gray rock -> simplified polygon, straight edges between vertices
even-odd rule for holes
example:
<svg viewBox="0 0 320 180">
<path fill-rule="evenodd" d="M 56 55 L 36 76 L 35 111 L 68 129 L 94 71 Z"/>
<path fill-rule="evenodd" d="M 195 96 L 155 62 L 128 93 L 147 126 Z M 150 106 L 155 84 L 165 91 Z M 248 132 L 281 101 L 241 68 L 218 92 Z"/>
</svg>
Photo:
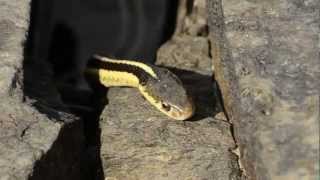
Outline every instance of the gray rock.
<svg viewBox="0 0 320 180">
<path fill-rule="evenodd" d="M 209 19 L 211 38 L 212 56 L 215 69 L 215 76 L 220 86 L 224 101 L 224 105 L 234 126 L 235 137 L 240 148 L 241 160 L 248 179 L 272 180 L 285 179 L 297 180 L 304 179 L 309 180 L 319 178 L 319 82 L 320 74 L 319 51 L 319 1 L 314 0 L 308 1 L 237 1 L 224 1 L 208 0 L 209 6 Z"/>
<path fill-rule="evenodd" d="M 196 37 L 184 34 L 180 34 L 172 38 L 171 42 L 166 43 L 159 49 L 158 54 L 157 61 L 157 65 L 168 66 L 187 70 L 191 70 L 199 73 L 208 75 L 212 73 L 211 66 L 211 61 L 209 55 L 209 43 L 208 38 L 204 37 Z"/>
<path fill-rule="evenodd" d="M 168 118 L 150 105 L 139 93 L 136 89 L 121 88 L 114 88 L 110 89 L 108 95 L 109 103 L 101 116 L 102 120 L 100 126 L 102 130 L 101 139 L 102 144 L 101 149 L 101 157 L 103 162 L 104 172 L 106 179 L 116 179 L 120 180 L 125 179 L 129 180 L 134 179 L 196 179 L 239 179 L 239 174 L 236 157 L 229 151 L 235 146 L 230 131 L 230 124 L 226 121 L 213 118 L 213 114 L 218 112 L 213 112 L 213 104 L 206 104 L 214 101 L 213 95 L 208 90 L 211 88 L 206 87 L 205 94 L 203 90 L 205 83 L 210 83 L 210 78 L 206 78 L 202 84 L 198 84 L 198 93 L 207 95 L 206 99 L 199 97 L 196 100 L 198 109 L 197 114 L 192 121 L 174 121 Z"/>
<path fill-rule="evenodd" d="M 207 12 L 206 9 L 206 1 L 204 0 L 179 0 L 178 3 L 177 22 L 176 24 L 175 35 L 184 34 L 194 36 L 207 36 L 208 34 Z"/>
<path fill-rule="evenodd" d="M 1 100 L 0 107 L 0 168 L 0 179 L 20 180 L 25 179 L 65 179 L 77 177 L 79 176 L 79 159 L 83 143 L 82 124 L 78 121 L 69 124 L 65 124 L 49 120 L 46 114 L 41 114 L 33 107 L 27 104 L 23 104 L 20 102 L 10 98 Z M 60 114 L 60 120 L 75 118 L 62 115 Z"/>
</svg>

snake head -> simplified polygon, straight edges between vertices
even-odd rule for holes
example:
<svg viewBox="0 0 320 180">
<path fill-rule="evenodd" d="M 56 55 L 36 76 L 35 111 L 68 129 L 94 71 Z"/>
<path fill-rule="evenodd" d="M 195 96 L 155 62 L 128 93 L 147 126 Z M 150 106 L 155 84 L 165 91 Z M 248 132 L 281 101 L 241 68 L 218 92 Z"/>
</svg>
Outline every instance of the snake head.
<svg viewBox="0 0 320 180">
<path fill-rule="evenodd" d="M 192 100 L 188 95 L 180 79 L 174 74 L 165 68 L 161 68 L 157 67 L 155 70 L 158 78 L 151 78 L 147 79 L 145 83 L 139 87 L 140 91 L 143 95 L 148 101 L 162 112 L 172 118 L 176 120 L 185 120 L 189 118 L 194 114 L 195 108 L 194 104 Z"/>
</svg>

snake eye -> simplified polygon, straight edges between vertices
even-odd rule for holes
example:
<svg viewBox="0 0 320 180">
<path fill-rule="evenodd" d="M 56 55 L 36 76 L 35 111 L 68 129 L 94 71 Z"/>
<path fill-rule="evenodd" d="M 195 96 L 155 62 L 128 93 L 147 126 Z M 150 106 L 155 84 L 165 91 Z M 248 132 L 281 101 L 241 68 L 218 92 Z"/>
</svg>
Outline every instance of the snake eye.
<svg viewBox="0 0 320 180">
<path fill-rule="evenodd" d="M 169 104 L 162 102 L 162 108 L 167 111 L 170 111 L 171 107 Z"/>
</svg>

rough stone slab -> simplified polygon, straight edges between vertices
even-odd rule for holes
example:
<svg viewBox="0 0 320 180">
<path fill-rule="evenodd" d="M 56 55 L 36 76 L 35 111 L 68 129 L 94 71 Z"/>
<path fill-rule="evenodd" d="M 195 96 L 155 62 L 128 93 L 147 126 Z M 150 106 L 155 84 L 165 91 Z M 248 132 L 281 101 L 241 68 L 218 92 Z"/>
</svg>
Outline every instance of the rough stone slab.
<svg viewBox="0 0 320 180">
<path fill-rule="evenodd" d="M 61 125 L 48 121 L 42 121 L 46 117 L 39 115 L 35 119 L 33 115 L 38 114 L 33 109 L 25 105 L 19 106 L 17 102 L 8 99 L 3 102 L 1 102 L 0 115 L 0 153 L 0 179 L 18 179 L 27 179 L 31 173 L 34 165 L 33 163 L 38 159 L 50 148 L 51 144 L 57 136 Z M 36 136 L 38 138 L 32 138 L 32 136 Z M 42 127 L 49 127 L 45 129 Z"/>
<path fill-rule="evenodd" d="M 26 38 L 26 33 L 28 28 L 29 22 L 29 0 L 21 1 L 14 1 L 0 0 L 0 30 L 1 34 L 0 41 L 0 65 L 1 69 L 0 74 L 8 76 L 8 78 L 1 78 L 0 86 L 0 90 L 1 96 L 8 92 L 12 84 L 11 80 L 16 76 L 18 68 L 21 68 L 22 64 L 23 54 L 23 44 Z"/>
<path fill-rule="evenodd" d="M 51 121 L 48 119 L 47 115 L 39 113 L 39 112 L 29 105 L 20 103 L 15 100 L 7 98 L 0 102 L 0 180 L 46 179 L 67 179 L 71 177 L 77 177 L 75 167 L 71 168 L 69 163 L 75 165 L 80 161 L 75 158 L 79 158 L 83 142 L 82 131 L 82 124 L 78 121 L 68 124 Z M 66 118 L 70 119 L 73 117 L 61 117 L 61 119 Z M 52 158 L 49 160 L 42 160 Z"/>
<path fill-rule="evenodd" d="M 228 116 L 234 125 L 235 136 L 240 149 L 241 161 L 244 166 L 244 171 L 249 179 L 267 180 L 268 179 L 313 180 L 319 177 L 319 86 L 320 70 L 319 47 L 319 1 L 315 0 L 305 1 L 293 1 L 289 0 L 277 1 L 264 1 L 208 0 L 209 20 L 213 61 L 215 69 L 215 76 L 221 89 Z"/>
<path fill-rule="evenodd" d="M 45 68 L 34 66 L 24 66 L 24 75 L 26 75 L 25 70 L 33 72 L 32 77 L 24 76 L 25 87 L 24 92 L 30 95 L 33 93 L 32 97 L 37 98 L 37 100 L 26 98 L 27 101 L 23 102 L 20 97 L 23 97 L 21 86 L 12 87 L 13 82 L 8 89 L 14 90 L 3 96 L 0 102 L 0 179 L 9 180 L 20 180 L 27 179 L 31 180 L 42 179 L 70 179 L 74 178 L 79 179 L 80 172 L 80 157 L 83 150 L 84 141 L 82 123 L 67 112 L 61 111 L 63 109 L 62 104 L 52 86 L 49 82 L 48 77 L 40 73 L 45 71 Z M 18 82 L 21 77 L 15 76 L 11 81 Z M 10 81 L 5 78 L 12 78 L 9 76 L 5 76 L 0 78 Z M 30 78 L 33 83 L 29 83 Z M 65 121 L 70 123 L 62 123 Z"/>
<path fill-rule="evenodd" d="M 137 90 L 133 89 L 125 89 L 115 88 L 109 90 L 108 97 L 109 103 L 101 116 L 102 120 L 100 126 L 102 130 L 101 139 L 102 144 L 101 149 L 101 156 L 103 163 L 105 177 L 108 179 L 126 180 L 161 179 L 175 179 L 179 180 L 190 179 L 238 179 L 239 174 L 236 157 L 229 151 L 235 146 L 230 131 L 230 126 L 228 122 L 210 117 L 213 109 L 207 104 L 203 104 L 202 109 L 199 103 L 197 107 L 201 109 L 193 121 L 172 121 L 152 107 L 141 96 Z M 212 95 L 206 93 L 207 101 L 213 100 Z"/>
<path fill-rule="evenodd" d="M 69 114 L 56 110 L 52 107 L 43 104 L 40 113 L 35 106 L 28 103 L 24 103 L 13 97 L 8 96 L 1 99 L 0 104 L 0 180 L 20 180 L 27 179 L 31 180 L 50 179 L 80 179 L 81 175 L 80 168 L 80 161 L 81 154 L 84 148 L 84 142 L 82 122 Z M 63 121 L 69 121 L 69 123 L 63 123 Z"/>
</svg>

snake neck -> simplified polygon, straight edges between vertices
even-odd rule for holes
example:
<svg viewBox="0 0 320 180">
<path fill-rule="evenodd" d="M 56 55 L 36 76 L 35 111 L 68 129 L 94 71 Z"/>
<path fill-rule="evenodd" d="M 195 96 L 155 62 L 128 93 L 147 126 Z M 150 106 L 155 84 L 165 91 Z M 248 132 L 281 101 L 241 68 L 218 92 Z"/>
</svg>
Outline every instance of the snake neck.
<svg viewBox="0 0 320 180">
<path fill-rule="evenodd" d="M 89 61 L 86 71 L 87 74 L 95 75 L 99 77 L 98 78 L 101 84 L 107 87 L 120 86 L 135 87 L 139 88 L 143 84 L 147 82 L 148 78 L 158 78 L 152 67 L 147 65 L 143 63 L 133 61 L 121 60 L 116 60 L 108 58 L 95 55 Z"/>
<path fill-rule="evenodd" d="M 192 116 L 194 111 L 194 107 L 192 101 L 188 98 L 187 94 L 180 81 L 173 73 L 166 69 L 157 67 L 134 61 L 120 60 L 116 60 L 105 57 L 98 56 L 94 56 L 89 62 L 86 70 L 86 74 L 94 76 L 94 80 L 99 80 L 100 83 L 106 87 L 119 86 L 135 87 L 139 89 L 142 95 L 155 107 L 165 114 L 174 119 L 179 120 L 184 120 Z"/>
</svg>

